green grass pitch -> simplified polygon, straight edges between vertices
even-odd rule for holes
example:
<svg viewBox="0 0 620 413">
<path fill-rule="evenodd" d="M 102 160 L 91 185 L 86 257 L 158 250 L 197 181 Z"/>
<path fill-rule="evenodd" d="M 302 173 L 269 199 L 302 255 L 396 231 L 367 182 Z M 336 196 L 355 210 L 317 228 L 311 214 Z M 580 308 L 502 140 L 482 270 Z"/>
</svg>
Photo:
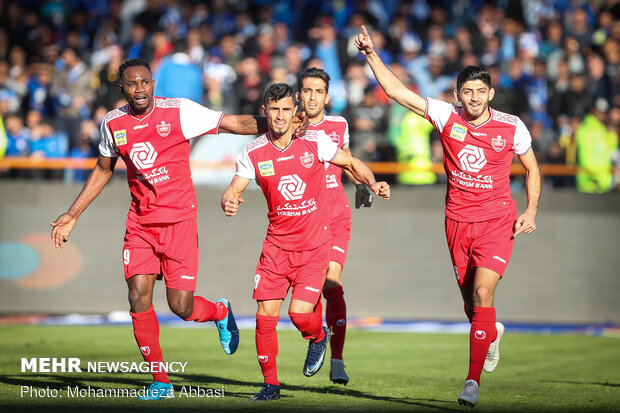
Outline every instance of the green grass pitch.
<svg viewBox="0 0 620 413">
<path fill-rule="evenodd" d="M 241 343 L 236 355 L 226 356 L 219 345 L 215 328 L 184 328 L 164 326 L 161 330 L 161 341 L 166 361 L 188 362 L 185 372 L 170 376 L 177 392 L 177 398 L 148 402 L 126 397 L 68 397 L 68 389 L 132 389 L 151 384 L 150 374 L 141 373 L 43 373 L 21 372 L 21 357 L 78 357 L 82 368 L 89 362 L 104 361 L 141 362 L 130 326 L 46 326 L 0 325 L 0 411 L 73 411 L 77 412 L 94 411 L 119 412 L 128 411 L 303 411 L 470 411 L 456 402 L 467 372 L 468 336 L 463 334 L 382 333 L 354 330 L 348 332 L 345 350 L 345 361 L 351 380 L 347 387 L 334 385 L 329 380 L 329 360 L 315 377 L 305 378 L 301 371 L 308 343 L 295 331 L 279 331 L 278 366 L 283 395 L 279 401 L 251 403 L 247 399 L 262 387 L 262 378 L 255 355 L 254 330 L 241 330 Z M 493 374 L 483 373 L 479 402 L 474 411 L 487 412 L 500 411 L 581 412 L 620 411 L 620 342 L 618 338 L 577 335 L 540 335 L 511 333 L 509 329 L 502 339 L 500 364 Z M 179 392 L 184 386 L 190 396 L 190 387 L 207 392 L 211 389 L 225 392 L 222 397 L 180 397 Z M 41 393 L 57 389 L 58 397 L 35 397 L 34 393 Z"/>
</svg>

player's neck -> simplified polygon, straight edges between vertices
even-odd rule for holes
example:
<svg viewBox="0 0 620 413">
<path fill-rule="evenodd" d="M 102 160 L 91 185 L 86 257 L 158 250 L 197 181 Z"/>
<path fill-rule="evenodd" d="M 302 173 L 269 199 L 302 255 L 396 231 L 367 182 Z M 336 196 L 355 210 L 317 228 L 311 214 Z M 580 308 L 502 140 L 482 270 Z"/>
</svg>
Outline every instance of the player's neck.
<svg viewBox="0 0 620 413">
<path fill-rule="evenodd" d="M 290 131 L 281 136 L 277 136 L 270 131 L 269 130 L 268 135 L 268 136 L 271 141 L 274 145 L 275 146 L 281 149 L 286 149 L 289 145 L 292 140 L 293 136 L 293 135 L 292 131 Z"/>
<path fill-rule="evenodd" d="M 313 125 L 315 125 L 321 123 L 324 119 L 324 112 L 321 112 L 320 114 L 315 117 L 309 119 L 309 123 Z"/>
<path fill-rule="evenodd" d="M 481 124 L 485 122 L 489 119 L 491 115 L 489 106 L 487 107 L 485 111 L 479 116 L 476 118 L 471 117 L 467 111 L 463 111 L 463 114 L 466 121 L 471 124 L 475 126 L 479 126 Z"/>
</svg>

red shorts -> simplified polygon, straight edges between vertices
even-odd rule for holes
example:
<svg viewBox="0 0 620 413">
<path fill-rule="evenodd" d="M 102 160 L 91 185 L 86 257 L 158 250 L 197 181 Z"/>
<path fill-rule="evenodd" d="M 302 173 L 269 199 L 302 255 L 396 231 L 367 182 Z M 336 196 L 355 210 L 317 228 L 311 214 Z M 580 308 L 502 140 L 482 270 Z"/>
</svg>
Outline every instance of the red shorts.
<svg viewBox="0 0 620 413">
<path fill-rule="evenodd" d="M 330 260 L 339 263 L 343 268 L 348 250 L 348 246 L 351 236 L 351 220 L 347 218 L 346 219 L 342 219 L 335 222 L 330 222 L 331 240 L 331 245 Z"/>
<path fill-rule="evenodd" d="M 465 288 L 473 285 L 473 269 L 477 267 L 483 267 L 491 270 L 503 277 L 512 252 L 514 240 L 513 235 L 516 212 L 487 221 L 479 222 L 461 222 L 446 218 L 445 223 L 446 235 L 455 274 L 460 287 Z"/>
<path fill-rule="evenodd" d="M 127 218 L 123 252 L 123 265 L 126 279 L 139 274 L 158 274 L 158 279 L 164 277 L 167 287 L 178 290 L 195 291 L 196 287 L 199 262 L 197 224 L 196 219 L 190 219 L 176 223 L 167 224 L 143 225 Z"/>
<path fill-rule="evenodd" d="M 286 298 L 289 288 L 293 286 L 292 298 L 315 304 L 319 299 L 325 280 L 329 259 L 330 243 L 327 242 L 312 250 L 300 251 L 290 251 L 281 249 L 269 241 L 265 240 L 256 270 L 254 286 L 253 299 L 258 300 L 273 300 Z"/>
</svg>

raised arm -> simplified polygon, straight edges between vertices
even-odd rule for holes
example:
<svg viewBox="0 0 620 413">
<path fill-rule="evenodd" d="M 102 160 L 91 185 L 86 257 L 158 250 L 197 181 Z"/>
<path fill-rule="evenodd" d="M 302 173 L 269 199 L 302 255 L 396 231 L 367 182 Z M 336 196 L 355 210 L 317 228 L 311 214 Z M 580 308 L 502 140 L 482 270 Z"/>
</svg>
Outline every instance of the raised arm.
<svg viewBox="0 0 620 413">
<path fill-rule="evenodd" d="M 375 50 L 372 42 L 365 26 L 361 25 L 362 32 L 354 39 L 354 43 L 360 52 L 365 55 L 367 61 L 377 80 L 389 97 L 420 116 L 424 116 L 426 107 L 426 103 L 425 99 L 416 93 L 410 90 L 396 77 L 384 63 Z"/>
<path fill-rule="evenodd" d="M 51 238 L 54 243 L 56 248 L 63 246 L 63 242 L 67 241 L 72 230 L 76 224 L 79 217 L 89 205 L 101 192 L 110 179 L 114 170 L 117 158 L 104 157 L 100 155 L 97 161 L 97 163 L 83 187 L 80 193 L 67 212 L 61 215 L 54 221 L 49 224 L 53 227 L 51 235 Z"/>
<path fill-rule="evenodd" d="M 268 130 L 266 117 L 250 115 L 228 115 L 224 114 L 219 127 L 219 133 L 229 133 L 243 135 L 259 135 L 267 132 Z M 303 112 L 297 112 L 293 120 L 293 126 L 296 136 L 303 136 L 307 129 L 309 122 L 309 117 Z"/>
<path fill-rule="evenodd" d="M 390 187 L 385 181 L 378 182 L 376 181 L 373 173 L 364 163 L 350 154 L 340 149 L 339 148 L 337 154 L 331 163 L 342 168 L 345 172 L 348 171 L 356 181 L 364 184 L 367 186 L 376 194 L 387 200 L 390 196 Z"/>
<path fill-rule="evenodd" d="M 221 207 L 226 216 L 235 216 L 239 208 L 239 205 L 245 201 L 240 197 L 250 182 L 250 179 L 245 178 L 235 175 L 232 180 L 229 186 L 223 194 L 221 201 Z"/>
<path fill-rule="evenodd" d="M 518 218 L 515 224 L 514 237 L 521 233 L 529 234 L 536 229 L 536 224 L 535 220 L 538 208 L 539 201 L 541 193 L 541 177 L 539 168 L 533 150 L 530 148 L 524 155 L 520 155 L 519 159 L 526 171 L 526 182 L 527 206 L 525 211 Z"/>
</svg>

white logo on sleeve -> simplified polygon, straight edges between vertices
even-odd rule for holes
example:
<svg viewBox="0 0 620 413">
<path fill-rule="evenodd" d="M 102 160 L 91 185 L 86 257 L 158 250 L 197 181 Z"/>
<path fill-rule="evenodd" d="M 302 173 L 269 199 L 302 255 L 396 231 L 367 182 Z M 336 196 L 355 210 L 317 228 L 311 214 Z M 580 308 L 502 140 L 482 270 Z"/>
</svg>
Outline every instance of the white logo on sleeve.
<svg viewBox="0 0 620 413">
<path fill-rule="evenodd" d="M 484 152 L 481 148 L 471 145 L 467 145 L 459 152 L 458 156 L 462 169 L 471 172 L 477 173 L 486 165 L 487 161 Z"/>
<path fill-rule="evenodd" d="M 278 185 L 278 189 L 282 194 L 287 201 L 302 199 L 303 195 L 306 188 L 306 184 L 296 174 L 290 175 L 282 176 Z"/>
<path fill-rule="evenodd" d="M 143 142 L 134 144 L 130 152 L 130 158 L 136 167 L 140 169 L 149 168 L 153 167 L 156 158 L 158 154 L 154 149 L 150 142 Z"/>
</svg>

